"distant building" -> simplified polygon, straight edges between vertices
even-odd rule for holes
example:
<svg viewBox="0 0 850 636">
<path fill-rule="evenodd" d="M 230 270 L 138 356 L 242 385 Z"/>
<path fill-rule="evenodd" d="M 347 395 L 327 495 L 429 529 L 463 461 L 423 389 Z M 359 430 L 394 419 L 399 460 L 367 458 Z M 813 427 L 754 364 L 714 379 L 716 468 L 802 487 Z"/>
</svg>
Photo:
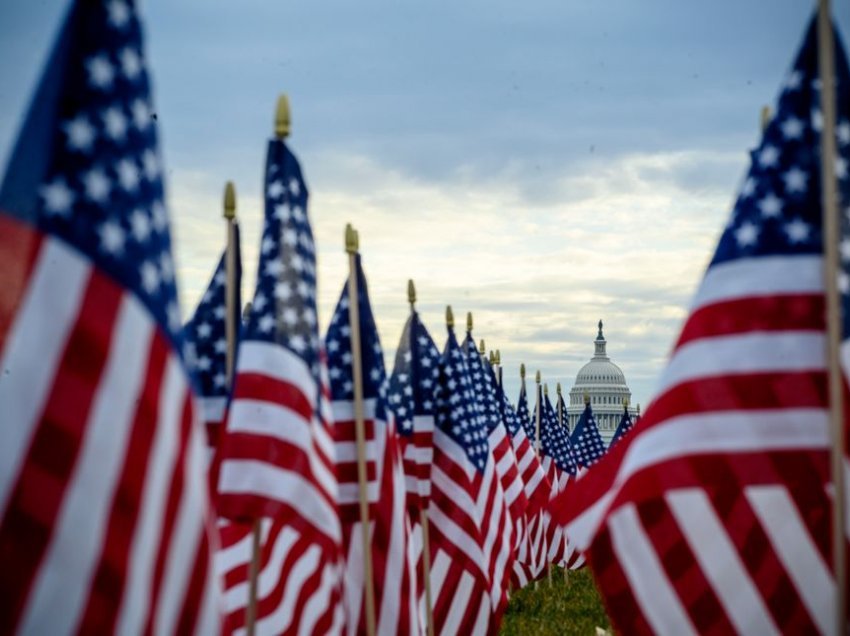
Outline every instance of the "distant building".
<svg viewBox="0 0 850 636">
<path fill-rule="evenodd" d="M 603 335 L 601 319 L 598 324 L 598 333 L 594 343 L 594 357 L 578 371 L 575 383 L 569 394 L 569 403 L 567 409 L 570 430 L 574 430 L 576 424 L 584 409 L 585 395 L 589 398 L 598 427 L 606 444 L 610 442 L 622 416 L 624 401 L 628 401 L 630 414 L 635 418 L 635 410 L 631 405 L 631 394 L 622 371 L 608 356 L 606 350 L 607 343 Z"/>
</svg>

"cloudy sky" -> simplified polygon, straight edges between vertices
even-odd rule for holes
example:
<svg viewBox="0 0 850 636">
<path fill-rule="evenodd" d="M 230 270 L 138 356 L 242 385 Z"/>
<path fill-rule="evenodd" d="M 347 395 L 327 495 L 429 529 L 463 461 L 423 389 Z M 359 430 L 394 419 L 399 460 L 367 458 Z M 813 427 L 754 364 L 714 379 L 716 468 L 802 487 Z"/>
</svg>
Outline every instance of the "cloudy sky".
<svg viewBox="0 0 850 636">
<path fill-rule="evenodd" d="M 347 271 L 342 229 L 349 220 L 358 228 L 370 292 L 389 363 L 407 314 L 406 279 L 416 280 L 423 319 L 440 345 L 445 340 L 444 307 L 450 302 L 461 324 L 467 311 L 474 312 L 476 337 L 501 350 L 509 392 L 516 394 L 520 361 L 569 390 L 579 368 L 590 358 L 597 319 L 604 319 L 609 353 L 625 372 L 635 402 L 646 403 L 715 244 L 757 138 L 760 106 L 773 102 L 813 7 L 807 0 L 604 0 L 356 2 L 339 0 L 313 2 L 180 0 L 143 3 L 149 64 L 153 76 L 185 315 L 192 312 L 223 246 L 221 195 L 225 180 L 236 182 L 247 272 L 243 295 L 252 294 L 261 217 L 262 166 L 277 93 L 288 92 L 294 113 L 291 146 L 300 158 L 311 192 L 310 211 L 319 248 L 320 319 L 326 325 Z M 67 3 L 59 0 L 4 0 L 0 12 L 0 160 L 4 164 Z M 850 30 L 850 3 L 841 0 L 833 11 L 845 39 Z"/>
</svg>

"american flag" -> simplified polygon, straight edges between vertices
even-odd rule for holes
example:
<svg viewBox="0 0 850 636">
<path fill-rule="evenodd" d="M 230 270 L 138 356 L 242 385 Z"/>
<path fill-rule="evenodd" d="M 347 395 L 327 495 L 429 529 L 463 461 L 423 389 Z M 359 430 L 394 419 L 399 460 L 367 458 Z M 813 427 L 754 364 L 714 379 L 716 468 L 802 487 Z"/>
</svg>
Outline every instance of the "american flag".
<svg viewBox="0 0 850 636">
<path fill-rule="evenodd" d="M 612 447 L 618 442 L 632 429 L 634 425 L 627 405 L 624 405 L 624 412 L 616 430 L 609 445 L 609 449 Z"/>
<path fill-rule="evenodd" d="M 502 391 L 502 416 L 511 439 L 528 502 L 526 510 L 526 527 L 514 562 L 512 582 L 516 587 L 523 587 L 530 581 L 538 577 L 544 570 L 548 553 L 548 545 L 543 520 L 551 494 L 551 487 L 538 456 L 520 423 L 520 419 L 506 395 Z"/>
<path fill-rule="evenodd" d="M 192 318 L 183 328 L 187 366 L 192 372 L 207 434 L 207 443 L 212 452 L 217 447 L 221 429 L 223 425 L 230 392 L 226 366 L 227 355 L 225 294 L 226 290 L 226 252 L 221 258 L 211 280 Z M 236 294 L 234 324 L 239 325 L 241 271 L 237 230 L 236 257 L 237 268 L 235 280 Z"/>
<path fill-rule="evenodd" d="M 557 420 L 561 426 L 565 429 L 568 435 L 570 435 L 570 431 L 567 407 L 559 387 L 557 397 L 556 406 Z"/>
<path fill-rule="evenodd" d="M 246 525 L 267 518 L 262 525 L 281 530 L 268 535 L 285 543 L 280 546 L 269 538 L 263 545 L 264 553 L 280 549 L 291 541 L 296 548 L 287 558 L 286 569 L 263 571 L 258 587 L 258 632 L 274 632 L 282 613 L 295 620 L 289 628 L 333 630 L 340 625 L 342 585 L 340 567 L 342 532 L 338 512 L 338 487 L 335 472 L 327 379 L 324 375 L 317 327 L 315 250 L 307 212 L 308 193 L 299 164 L 282 140 L 271 140 L 268 145 L 265 175 L 265 213 L 256 286 L 250 312 L 242 326 L 231 402 L 216 464 L 219 514 Z M 233 616 L 241 603 L 246 604 L 247 582 L 240 599 L 228 588 L 228 611 Z"/>
<path fill-rule="evenodd" d="M 416 311 L 412 311 L 405 325 L 396 354 L 394 369 L 389 382 L 388 400 L 390 409 L 393 413 L 402 444 L 405 478 L 409 505 L 413 522 L 419 517 L 413 514 L 417 509 L 427 509 L 431 490 L 430 469 L 433 457 L 434 403 L 434 392 L 439 370 L 439 351 L 427 331 L 422 324 Z"/>
<path fill-rule="evenodd" d="M 516 413 L 522 427 L 525 432 L 527 437 L 532 445 L 536 447 L 536 423 L 530 414 L 525 382 L 523 378 L 518 399 Z"/>
<path fill-rule="evenodd" d="M 494 374 L 488 363 L 478 351 L 470 331 L 468 331 L 463 346 L 467 359 L 467 364 L 480 411 L 484 416 L 484 423 L 488 433 L 488 441 L 513 525 L 514 549 L 518 548 L 519 544 L 525 535 L 525 512 L 528 504 L 523 483 L 510 437 L 502 418 L 499 392 Z"/>
<path fill-rule="evenodd" d="M 357 308 L 359 325 L 367 482 L 366 488 L 369 514 L 369 528 L 375 604 L 376 633 L 415 633 L 420 631 L 416 567 L 411 540 L 411 528 L 406 506 L 406 491 L 400 444 L 387 403 L 386 380 L 382 350 L 369 300 L 365 277 L 358 254 L 355 259 L 358 288 Z M 361 633 L 366 630 L 363 540 L 359 504 L 354 392 L 354 364 L 351 337 L 349 285 L 345 284 L 326 335 L 334 421 L 334 432 L 340 493 L 340 512 L 343 524 L 343 547 L 346 557 L 345 594 L 348 634 Z"/>
<path fill-rule="evenodd" d="M 73 3 L 63 25 L 16 145 L 0 194 L 0 265 L 4 274 L 0 308 L 0 410 L 4 422 L 0 434 L 0 633 L 217 633 L 219 590 L 213 571 L 203 439 L 188 375 L 181 358 L 181 323 L 149 77 L 142 53 L 142 30 L 133 3 L 118 1 Z"/>
<path fill-rule="evenodd" d="M 820 152 L 821 122 L 816 25 L 813 20 L 798 56 L 783 85 L 775 112 L 753 154 L 751 167 L 661 380 L 657 396 L 636 428 L 572 489 L 563 507 L 571 536 L 581 547 L 588 547 L 595 577 L 616 627 L 624 633 L 833 633 L 834 582 L 830 566 L 830 489 Z M 850 79 L 844 50 L 836 36 L 838 148 L 836 171 L 845 207 L 850 199 Z M 847 301 L 850 234 L 845 210 L 840 287 Z"/>
<path fill-rule="evenodd" d="M 590 402 L 586 401 L 585 408 L 576 425 L 574 430 L 570 436 L 570 440 L 574 450 L 575 459 L 579 468 L 587 468 L 596 463 L 605 453 L 606 448 L 595 421 Z"/>
</svg>

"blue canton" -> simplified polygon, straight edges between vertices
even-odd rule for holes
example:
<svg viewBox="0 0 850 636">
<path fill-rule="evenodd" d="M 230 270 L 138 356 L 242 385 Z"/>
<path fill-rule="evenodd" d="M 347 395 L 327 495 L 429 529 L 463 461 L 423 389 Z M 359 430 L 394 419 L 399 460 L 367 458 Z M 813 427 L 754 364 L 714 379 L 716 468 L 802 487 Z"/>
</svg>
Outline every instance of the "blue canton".
<svg viewBox="0 0 850 636">
<path fill-rule="evenodd" d="M 583 466 L 590 466 L 603 456 L 606 450 L 593 415 L 591 405 L 587 403 L 584 411 L 580 417 L 572 434 L 571 440 L 575 453 L 577 462 Z"/>
<path fill-rule="evenodd" d="M 502 391 L 502 418 L 511 437 L 515 437 L 522 427 L 520 419 L 506 394 Z"/>
<path fill-rule="evenodd" d="M 548 397 L 545 395 L 541 412 L 541 438 L 542 452 L 552 458 L 559 469 L 573 475 L 577 472 L 574 450 L 565 429 L 558 425 L 556 414 Z"/>
<path fill-rule="evenodd" d="M 70 244 L 140 300 L 179 350 L 182 329 L 171 244 L 169 221 L 165 206 L 155 113 L 151 99 L 150 81 L 142 52 L 142 29 L 132 2 L 113 0 L 106 2 L 76 2 L 71 9 L 25 122 L 0 192 L 0 206 Z M 74 35 L 78 24 L 85 24 L 86 38 Z"/>
<path fill-rule="evenodd" d="M 633 426 L 633 423 L 629 412 L 628 407 L 624 407 L 624 412 L 613 437 L 610 443 L 609 448 L 614 446 Z"/>
<path fill-rule="evenodd" d="M 396 354 L 393 372 L 389 382 L 388 400 L 390 410 L 395 414 L 398 433 L 409 436 L 413 433 L 413 415 L 433 415 L 435 407 L 434 396 L 439 370 L 439 351 L 426 329 L 419 319 L 418 313 L 413 311 L 407 321 Z"/>
<path fill-rule="evenodd" d="M 268 146 L 265 179 L 265 213 L 255 293 L 242 336 L 246 340 L 255 340 L 276 343 L 289 349 L 305 362 L 319 386 L 319 355 L 320 345 L 316 305 L 316 264 L 314 240 L 307 212 L 308 194 L 297 159 L 281 140 L 271 140 Z"/>
<path fill-rule="evenodd" d="M 499 402 L 497 398 L 497 389 L 494 375 L 485 362 L 484 358 L 478 351 L 471 333 L 467 332 L 462 348 L 465 353 L 468 367 L 479 409 L 483 414 L 488 433 L 494 430 L 501 422 L 501 411 Z"/>
<path fill-rule="evenodd" d="M 356 255 L 356 274 L 358 282 L 360 337 L 363 383 L 363 399 L 378 399 L 376 414 L 376 418 L 386 420 L 385 385 L 386 377 L 382 350 L 368 295 L 368 290 L 359 255 Z M 342 291 L 326 335 L 326 343 L 331 391 L 334 400 L 352 401 L 354 397 L 353 370 L 353 358 L 351 346 L 351 329 L 349 315 L 349 290 L 347 281 Z"/>
<path fill-rule="evenodd" d="M 523 381 L 518 399 L 516 413 L 520 424 L 525 431 L 527 437 L 533 445 L 536 441 L 535 428 L 535 424 L 532 420 L 529 413 L 528 403 L 525 385 Z"/>
<path fill-rule="evenodd" d="M 440 361 L 440 372 L 437 396 L 436 425 L 462 448 L 472 465 L 482 472 L 486 467 L 489 451 L 485 415 L 479 411 L 471 376 L 464 356 L 458 343 L 453 330 L 449 328 L 448 339 Z"/>
</svg>

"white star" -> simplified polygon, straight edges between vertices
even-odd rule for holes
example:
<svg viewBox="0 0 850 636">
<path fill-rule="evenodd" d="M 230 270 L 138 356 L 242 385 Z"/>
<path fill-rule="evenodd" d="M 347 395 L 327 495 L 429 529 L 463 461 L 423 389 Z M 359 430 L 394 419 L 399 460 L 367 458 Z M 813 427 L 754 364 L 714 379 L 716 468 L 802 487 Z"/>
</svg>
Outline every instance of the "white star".
<svg viewBox="0 0 850 636">
<path fill-rule="evenodd" d="M 280 281 L 275 285 L 274 292 L 274 296 L 278 299 L 284 302 L 288 301 L 291 297 L 292 293 L 290 284 L 284 281 Z"/>
<path fill-rule="evenodd" d="M 342 354 L 341 358 L 343 363 L 347 365 L 350 365 L 352 361 L 352 356 L 351 352 L 347 351 Z"/>
<path fill-rule="evenodd" d="M 166 210 L 162 202 L 157 200 L 153 204 L 151 210 L 153 225 L 156 230 L 161 233 L 168 229 L 168 222 Z"/>
<path fill-rule="evenodd" d="M 267 261 L 264 270 L 264 274 L 267 276 L 271 276 L 277 278 L 284 270 L 284 266 L 282 261 L 278 258 L 279 259 L 271 259 Z"/>
<path fill-rule="evenodd" d="M 290 262 L 291 267 L 297 272 L 302 272 L 304 268 L 303 259 L 296 253 L 291 257 Z"/>
<path fill-rule="evenodd" d="M 783 178 L 787 191 L 791 193 L 798 192 L 803 193 L 807 191 L 807 185 L 808 175 L 804 172 L 794 165 L 788 172 L 783 175 Z"/>
<path fill-rule="evenodd" d="M 785 139 L 797 139 L 801 138 L 804 129 L 804 125 L 802 121 L 792 116 L 791 116 L 784 120 L 781 124 L 782 133 Z"/>
<path fill-rule="evenodd" d="M 108 3 L 107 7 L 109 24 L 117 28 L 123 28 L 129 21 L 131 17 L 131 13 L 127 4 L 121 0 L 114 0 Z"/>
<path fill-rule="evenodd" d="M 835 174 L 838 179 L 843 179 L 847 177 L 848 171 L 847 160 L 842 157 L 838 156 L 835 159 Z"/>
<path fill-rule="evenodd" d="M 143 288 L 147 293 L 152 294 L 158 290 L 160 283 L 160 277 L 156 265 L 148 261 L 146 261 L 141 265 L 140 270 L 141 284 Z"/>
<path fill-rule="evenodd" d="M 818 109 L 813 109 L 811 114 L 811 118 L 812 126 L 816 132 L 821 132 L 823 125 L 823 117 L 822 112 Z"/>
<path fill-rule="evenodd" d="M 211 367 L 211 359 L 207 356 L 201 356 L 197 361 L 197 368 L 202 371 L 208 371 Z"/>
<path fill-rule="evenodd" d="M 202 322 L 196 327 L 198 337 L 202 339 L 206 339 L 210 337 L 212 333 L 212 326 L 206 322 Z"/>
<path fill-rule="evenodd" d="M 116 141 L 120 141 L 125 140 L 128 122 L 125 115 L 119 107 L 114 106 L 107 109 L 103 114 L 103 118 L 107 134 L 111 138 Z"/>
<path fill-rule="evenodd" d="M 735 233 L 735 237 L 740 247 L 756 244 L 759 231 L 758 227 L 751 223 L 744 223 Z"/>
<path fill-rule="evenodd" d="M 226 353 L 227 347 L 227 343 L 226 339 L 222 338 L 216 341 L 213 346 L 216 353 L 221 354 Z"/>
<path fill-rule="evenodd" d="M 176 332 L 182 326 L 182 320 L 179 306 L 175 301 L 170 301 L 166 308 L 166 315 L 169 329 Z"/>
<path fill-rule="evenodd" d="M 741 191 L 741 195 L 743 198 L 747 198 L 751 196 L 755 192 L 756 186 L 756 182 L 753 178 L 748 176 L 743 185 Z"/>
<path fill-rule="evenodd" d="M 262 293 L 256 293 L 253 303 L 253 309 L 258 312 L 262 312 L 268 302 L 266 298 Z"/>
<path fill-rule="evenodd" d="M 289 307 L 284 309 L 281 317 L 284 322 L 291 327 L 297 324 L 298 321 L 296 309 Z"/>
<path fill-rule="evenodd" d="M 289 220 L 291 212 L 288 203 L 282 203 L 275 206 L 274 210 L 274 214 L 275 218 L 282 222 L 285 222 Z"/>
<path fill-rule="evenodd" d="M 777 197 L 771 192 L 757 203 L 762 215 L 766 218 L 770 218 L 779 216 L 781 212 L 783 203 L 781 199 Z"/>
<path fill-rule="evenodd" d="M 315 311 L 311 308 L 307 308 L 304 312 L 303 319 L 310 327 L 314 327 L 317 323 L 317 319 Z"/>
<path fill-rule="evenodd" d="M 125 233 L 119 224 L 113 221 L 106 221 L 100 226 L 99 230 L 101 249 L 108 254 L 119 255 L 123 252 L 125 241 Z"/>
<path fill-rule="evenodd" d="M 132 233 L 137 242 L 142 242 L 146 241 L 150 234 L 151 229 L 149 216 L 142 209 L 135 209 L 130 216 L 130 224 Z"/>
<path fill-rule="evenodd" d="M 293 209 L 293 216 L 296 221 L 301 222 L 305 220 L 305 216 L 304 211 L 300 206 L 295 206 Z"/>
<path fill-rule="evenodd" d="M 258 324 L 260 331 L 267 333 L 273 329 L 274 325 L 274 321 L 273 317 L 269 314 L 265 314 L 259 319 Z"/>
<path fill-rule="evenodd" d="M 836 133 L 838 140 L 840 144 L 845 145 L 850 144 L 850 122 L 844 119 L 836 128 Z"/>
<path fill-rule="evenodd" d="M 783 227 L 791 243 L 798 243 L 806 241 L 808 238 L 811 227 L 800 219 L 794 219 Z"/>
<path fill-rule="evenodd" d="M 226 385 L 226 375 L 223 373 L 217 373 L 213 378 L 214 385 L 218 388 L 224 388 Z"/>
<path fill-rule="evenodd" d="M 379 368 L 373 368 L 370 372 L 370 376 L 372 380 L 376 382 L 380 380 L 381 372 Z M 409 386 L 404 389 L 406 393 L 409 389 L 413 393 Z"/>
<path fill-rule="evenodd" d="M 41 194 L 44 200 L 45 209 L 48 213 L 63 216 L 67 216 L 74 201 L 74 194 L 68 187 L 63 179 L 57 177 L 57 179 L 41 188 Z"/>
<path fill-rule="evenodd" d="M 793 70 L 788 76 L 785 81 L 785 88 L 789 90 L 794 90 L 798 89 L 801 85 L 802 81 L 802 73 L 797 70 Z"/>
<path fill-rule="evenodd" d="M 174 279 L 174 266 L 171 254 L 167 251 L 163 251 L 160 257 L 160 268 L 162 279 L 167 282 L 172 282 Z"/>
<path fill-rule="evenodd" d="M 142 71 L 142 60 L 135 50 L 128 47 L 123 49 L 119 55 L 121 65 L 123 73 L 129 80 L 135 80 Z"/>
<path fill-rule="evenodd" d="M 275 243 L 270 237 L 266 236 L 263 239 L 261 246 L 261 252 L 266 256 L 274 247 Z"/>
<path fill-rule="evenodd" d="M 106 176 L 103 171 L 98 168 L 94 168 L 83 176 L 84 185 L 88 198 L 98 203 L 104 203 L 108 198 L 111 187 L 110 181 Z"/>
<path fill-rule="evenodd" d="M 142 154 L 142 164 L 145 175 L 148 181 L 153 181 L 160 175 L 160 168 L 159 161 L 156 155 L 152 150 L 148 149 Z"/>
<path fill-rule="evenodd" d="M 279 181 L 274 181 L 269 185 L 268 192 L 268 197 L 275 199 L 282 195 L 284 191 L 283 184 Z"/>
<path fill-rule="evenodd" d="M 342 370 L 336 367 L 331 367 L 329 370 L 329 376 L 331 379 L 338 380 L 342 375 Z"/>
<path fill-rule="evenodd" d="M 294 196 L 298 196 L 300 192 L 300 186 L 298 180 L 293 177 L 290 181 L 289 187 L 290 191 Z"/>
<path fill-rule="evenodd" d="M 290 229 L 285 229 L 282 234 L 282 240 L 284 244 L 293 247 L 297 245 L 297 231 Z"/>
<path fill-rule="evenodd" d="M 145 101 L 141 99 L 136 99 L 131 106 L 131 112 L 134 126 L 140 131 L 144 131 L 151 123 L 151 113 L 150 109 Z"/>
<path fill-rule="evenodd" d="M 106 89 L 111 88 L 114 78 L 114 69 L 105 54 L 101 54 L 89 59 L 86 64 L 89 75 L 89 82 L 97 88 Z"/>
<path fill-rule="evenodd" d="M 343 385 L 343 390 L 345 393 L 349 393 L 353 390 L 353 386 L 351 381 L 346 381 Z"/>
<path fill-rule="evenodd" d="M 842 294 L 848 294 L 850 291 L 850 278 L 846 272 L 842 271 L 838 273 L 838 285 L 839 289 Z"/>
<path fill-rule="evenodd" d="M 307 344 L 303 336 L 297 334 L 290 338 L 289 343 L 290 347 L 299 353 L 303 353 L 307 346 Z"/>
<path fill-rule="evenodd" d="M 66 123 L 64 127 L 68 140 L 68 144 L 71 149 L 84 152 L 89 152 L 94 141 L 95 137 L 95 131 L 93 127 L 84 116 L 80 115 Z"/>
<path fill-rule="evenodd" d="M 332 353 L 338 351 L 340 346 L 339 342 L 335 340 L 331 340 L 327 342 L 327 350 Z"/>
<path fill-rule="evenodd" d="M 313 294 L 312 288 L 306 281 L 302 280 L 298 283 L 297 289 L 298 295 L 305 299 L 310 298 L 314 295 Z"/>
<path fill-rule="evenodd" d="M 775 146 L 767 145 L 759 152 L 758 159 L 759 162 L 762 167 L 771 167 L 777 164 L 780 155 L 779 151 Z"/>
<path fill-rule="evenodd" d="M 119 183 L 125 191 L 132 192 L 136 190 L 140 179 L 139 170 L 134 162 L 129 159 L 124 158 L 117 163 L 116 168 Z"/>
<path fill-rule="evenodd" d="M 842 261 L 846 262 L 850 262 L 850 238 L 843 238 L 840 243 L 840 248 L 841 257 Z"/>
<path fill-rule="evenodd" d="M 227 280 L 226 272 L 224 270 L 220 270 L 216 272 L 216 273 L 213 279 L 213 284 L 217 286 L 221 286 L 225 284 Z"/>
</svg>

